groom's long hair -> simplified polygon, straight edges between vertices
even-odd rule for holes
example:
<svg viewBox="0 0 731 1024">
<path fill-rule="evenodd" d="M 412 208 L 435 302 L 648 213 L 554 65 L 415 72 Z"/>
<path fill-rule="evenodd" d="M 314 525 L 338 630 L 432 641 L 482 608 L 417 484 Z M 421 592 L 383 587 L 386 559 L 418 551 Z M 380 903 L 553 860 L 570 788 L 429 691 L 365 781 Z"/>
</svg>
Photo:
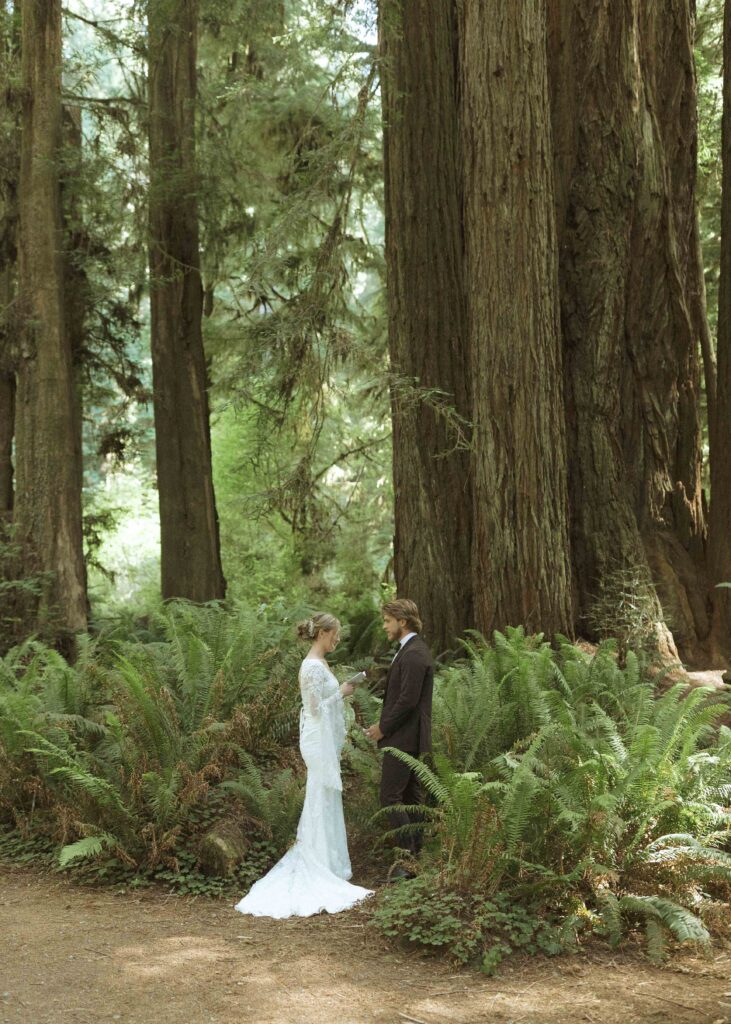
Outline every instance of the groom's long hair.
<svg viewBox="0 0 731 1024">
<path fill-rule="evenodd" d="M 397 620 L 405 620 L 410 631 L 420 633 L 422 629 L 422 624 L 417 606 L 411 599 L 397 599 L 382 605 L 382 614 L 391 616 Z"/>
</svg>

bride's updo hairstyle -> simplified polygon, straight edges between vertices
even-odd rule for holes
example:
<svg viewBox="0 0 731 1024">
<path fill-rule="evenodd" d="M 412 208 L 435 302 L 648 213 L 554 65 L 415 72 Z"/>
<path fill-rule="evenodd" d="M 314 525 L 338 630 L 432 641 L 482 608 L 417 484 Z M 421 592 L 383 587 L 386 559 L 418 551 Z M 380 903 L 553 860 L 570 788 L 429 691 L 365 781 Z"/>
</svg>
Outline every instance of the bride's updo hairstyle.
<svg viewBox="0 0 731 1024">
<path fill-rule="evenodd" d="M 301 622 L 297 625 L 297 635 L 302 641 L 313 642 L 321 632 L 330 632 L 340 628 L 340 623 L 338 619 L 329 613 L 318 612 L 308 619 Z"/>
</svg>

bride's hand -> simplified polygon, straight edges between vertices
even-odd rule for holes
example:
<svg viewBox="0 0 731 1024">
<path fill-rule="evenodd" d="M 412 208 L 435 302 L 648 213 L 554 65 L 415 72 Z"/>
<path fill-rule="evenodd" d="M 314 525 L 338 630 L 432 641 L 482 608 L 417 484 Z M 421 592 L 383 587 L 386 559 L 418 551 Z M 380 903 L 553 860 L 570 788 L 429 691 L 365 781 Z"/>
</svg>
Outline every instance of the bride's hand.
<svg viewBox="0 0 731 1024">
<path fill-rule="evenodd" d="M 349 682 L 345 682 L 341 684 L 340 689 L 341 694 L 343 697 L 352 695 L 355 688 L 353 684 Z"/>
</svg>

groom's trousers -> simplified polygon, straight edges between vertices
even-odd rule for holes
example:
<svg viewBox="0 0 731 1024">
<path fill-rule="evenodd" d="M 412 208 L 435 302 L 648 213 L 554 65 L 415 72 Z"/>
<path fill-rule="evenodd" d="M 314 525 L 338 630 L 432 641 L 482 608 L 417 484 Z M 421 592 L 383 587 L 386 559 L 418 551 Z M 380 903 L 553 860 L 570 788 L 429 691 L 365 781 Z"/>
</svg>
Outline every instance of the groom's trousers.
<svg viewBox="0 0 731 1024">
<path fill-rule="evenodd" d="M 399 804 L 412 805 L 424 803 L 421 786 L 413 770 L 406 764 L 391 754 L 385 753 L 383 759 L 380 792 L 380 803 L 384 808 Z M 394 808 L 388 815 L 393 829 L 403 829 L 396 836 L 397 845 L 416 857 L 422 846 L 422 829 L 403 827 L 423 821 L 423 816 L 417 812 L 408 812 Z"/>
</svg>

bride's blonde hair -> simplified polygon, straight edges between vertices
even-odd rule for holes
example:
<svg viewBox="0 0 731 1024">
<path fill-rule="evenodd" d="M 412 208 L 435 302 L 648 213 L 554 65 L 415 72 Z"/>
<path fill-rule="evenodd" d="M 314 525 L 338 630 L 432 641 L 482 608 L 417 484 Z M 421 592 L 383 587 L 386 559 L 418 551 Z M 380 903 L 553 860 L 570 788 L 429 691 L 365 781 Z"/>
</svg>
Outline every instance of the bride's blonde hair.
<svg viewBox="0 0 731 1024">
<path fill-rule="evenodd" d="M 298 637 L 302 640 L 311 642 L 315 640 L 320 632 L 329 632 L 339 629 L 341 624 L 338 619 L 329 613 L 321 612 L 317 612 L 308 619 L 298 623 L 297 628 Z"/>
</svg>

